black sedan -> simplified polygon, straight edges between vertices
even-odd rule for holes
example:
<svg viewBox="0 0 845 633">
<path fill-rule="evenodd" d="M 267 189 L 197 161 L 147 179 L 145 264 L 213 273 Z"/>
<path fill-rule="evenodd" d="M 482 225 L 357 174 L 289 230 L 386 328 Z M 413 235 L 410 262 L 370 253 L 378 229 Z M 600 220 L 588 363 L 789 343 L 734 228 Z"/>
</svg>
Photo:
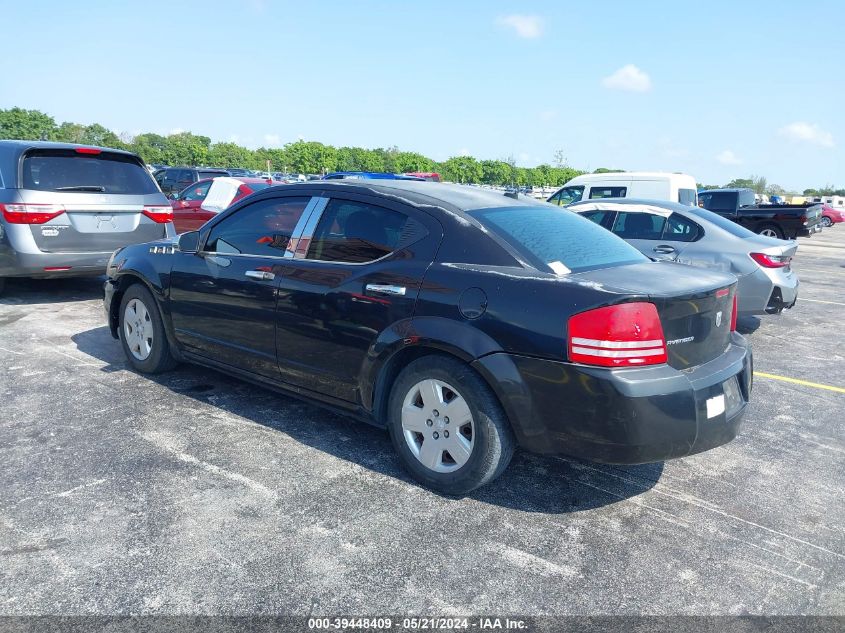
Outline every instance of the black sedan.
<svg viewBox="0 0 845 633">
<path fill-rule="evenodd" d="M 728 274 L 648 259 L 620 238 L 570 211 L 530 199 L 476 188 L 412 181 L 344 181 L 313 182 L 269 188 L 243 199 L 196 231 L 171 240 L 117 250 L 109 263 L 104 305 L 112 334 L 120 340 L 131 366 L 144 373 L 163 372 L 184 361 L 201 364 L 316 402 L 387 428 L 404 466 L 424 485 L 451 494 L 463 494 L 495 478 L 505 469 L 517 445 L 534 452 L 563 454 L 610 463 L 639 463 L 680 457 L 721 445 L 735 437 L 751 390 L 751 351 L 735 329 L 736 279 Z"/>
</svg>

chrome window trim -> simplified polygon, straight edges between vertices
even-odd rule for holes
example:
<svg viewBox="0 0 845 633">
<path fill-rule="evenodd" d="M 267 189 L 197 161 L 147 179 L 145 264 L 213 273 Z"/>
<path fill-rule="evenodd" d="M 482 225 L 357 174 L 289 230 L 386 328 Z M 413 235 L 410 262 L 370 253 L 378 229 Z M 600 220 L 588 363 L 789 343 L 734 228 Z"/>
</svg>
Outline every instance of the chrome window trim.
<svg viewBox="0 0 845 633">
<path fill-rule="evenodd" d="M 298 240 L 306 226 L 315 208 L 319 205 L 321 200 L 328 200 L 315 196 L 311 196 L 293 230 L 286 249 L 284 255 L 281 256 L 273 255 L 239 253 L 221 253 L 217 251 L 209 251 L 204 249 L 198 252 L 198 254 L 205 255 L 219 255 L 227 257 L 258 257 L 281 260 L 294 258 L 295 253 L 290 249 L 291 245 L 297 244 Z M 214 225 L 208 233 L 205 238 L 203 245 L 205 247 L 211 232 L 218 225 Z M 282 200 L 299 197 L 301 196 L 291 196 L 284 198 L 277 198 L 277 200 Z M 265 200 L 257 200 L 252 204 L 264 202 Z M 229 218 L 221 219 L 221 223 Z"/>
<path fill-rule="evenodd" d="M 291 243 L 295 245 L 295 251 L 290 256 L 286 250 L 285 256 L 297 259 L 306 259 L 307 252 L 317 225 L 322 216 L 324 211 L 328 204 L 330 199 L 325 197 L 313 197 L 314 205 L 296 240 L 291 239 Z"/>
</svg>

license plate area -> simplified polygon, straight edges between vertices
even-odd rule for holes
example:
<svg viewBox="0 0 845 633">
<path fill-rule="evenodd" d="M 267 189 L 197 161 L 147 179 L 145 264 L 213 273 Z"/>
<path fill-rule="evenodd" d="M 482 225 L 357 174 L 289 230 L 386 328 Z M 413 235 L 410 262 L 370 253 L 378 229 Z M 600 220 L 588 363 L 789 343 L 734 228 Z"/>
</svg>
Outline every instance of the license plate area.
<svg viewBox="0 0 845 633">
<path fill-rule="evenodd" d="M 741 409 L 744 404 L 744 400 L 740 388 L 737 376 L 734 376 L 722 383 L 722 393 L 712 396 L 706 400 L 706 411 L 708 420 L 724 415 L 728 420 Z"/>
</svg>

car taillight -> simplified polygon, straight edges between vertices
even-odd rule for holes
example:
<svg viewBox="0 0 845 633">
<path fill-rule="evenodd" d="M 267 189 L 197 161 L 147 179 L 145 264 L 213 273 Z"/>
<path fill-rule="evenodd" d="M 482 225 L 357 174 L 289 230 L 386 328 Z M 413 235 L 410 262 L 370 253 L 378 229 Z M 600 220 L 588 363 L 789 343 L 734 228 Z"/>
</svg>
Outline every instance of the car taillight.
<svg viewBox="0 0 845 633">
<path fill-rule="evenodd" d="M 738 299 L 738 293 L 735 293 L 733 299 L 731 316 L 730 323 L 730 328 L 731 332 L 736 331 L 737 325 Z"/>
<path fill-rule="evenodd" d="M 55 204 L 39 204 L 21 203 L 19 204 L 0 204 L 0 209 L 6 221 L 13 224 L 42 224 L 64 213 L 65 209 L 63 205 Z"/>
<path fill-rule="evenodd" d="M 151 205 L 145 205 L 143 212 L 143 214 L 157 223 L 164 223 L 171 222 L 173 217 L 173 210 L 171 206 Z"/>
<path fill-rule="evenodd" d="M 97 155 L 101 153 L 101 149 L 90 147 L 79 147 L 74 150 L 78 153 L 82 154 Z"/>
<path fill-rule="evenodd" d="M 768 268 L 780 268 L 789 265 L 792 256 L 779 256 L 762 253 L 750 253 L 750 257 L 761 266 Z"/>
<path fill-rule="evenodd" d="M 568 344 L 569 360 L 576 362 L 607 367 L 625 367 L 661 364 L 667 361 L 666 341 L 656 307 L 653 303 L 635 302 L 594 309 L 572 316 L 568 323 Z"/>
</svg>

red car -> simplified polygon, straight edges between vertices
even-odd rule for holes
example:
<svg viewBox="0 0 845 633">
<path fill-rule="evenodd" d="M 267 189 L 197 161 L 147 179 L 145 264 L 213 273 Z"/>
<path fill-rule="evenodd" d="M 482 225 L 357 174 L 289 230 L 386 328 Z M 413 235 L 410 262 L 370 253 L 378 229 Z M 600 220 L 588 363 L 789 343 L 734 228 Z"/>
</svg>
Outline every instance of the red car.
<svg viewBox="0 0 845 633">
<path fill-rule="evenodd" d="M 184 189 L 170 201 L 173 212 L 173 221 L 176 232 L 181 233 L 196 230 L 220 211 L 215 209 L 207 209 L 202 206 L 213 183 L 221 178 L 214 178 L 199 181 Z M 229 181 L 241 181 L 229 205 L 256 191 L 274 185 L 273 181 L 265 179 L 241 177 L 221 177 Z"/>
<path fill-rule="evenodd" d="M 838 210 L 826 204 L 823 204 L 822 209 L 822 215 L 821 222 L 824 227 L 830 227 L 837 223 L 845 221 L 845 211 Z"/>
</svg>

